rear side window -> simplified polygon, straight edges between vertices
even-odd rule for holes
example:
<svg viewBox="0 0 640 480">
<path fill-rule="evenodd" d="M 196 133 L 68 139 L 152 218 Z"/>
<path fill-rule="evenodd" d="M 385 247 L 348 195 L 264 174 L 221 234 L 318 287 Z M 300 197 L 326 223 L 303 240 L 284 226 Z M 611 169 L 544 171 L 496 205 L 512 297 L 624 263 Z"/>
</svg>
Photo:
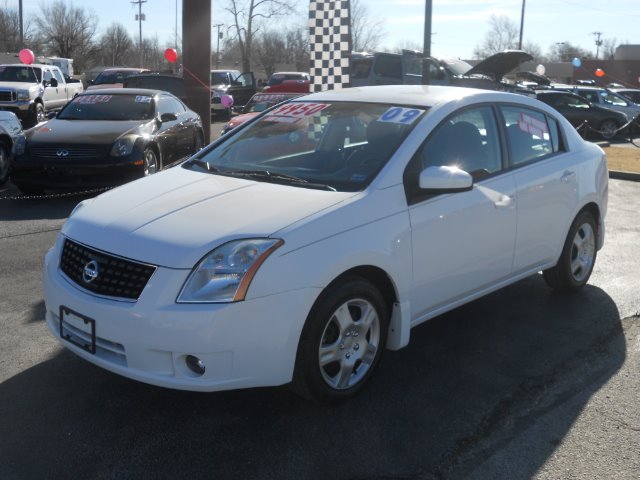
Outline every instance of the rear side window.
<svg viewBox="0 0 640 480">
<path fill-rule="evenodd" d="M 374 65 L 374 74 L 378 76 L 394 78 L 402 78 L 402 66 L 400 57 L 392 56 L 380 55 L 377 59 Z"/>
<path fill-rule="evenodd" d="M 561 151 L 561 145 L 557 122 L 552 118 L 538 111 L 526 108 L 513 106 L 502 106 L 501 110 L 505 125 L 511 165 L 518 165 L 533 161 Z"/>
</svg>

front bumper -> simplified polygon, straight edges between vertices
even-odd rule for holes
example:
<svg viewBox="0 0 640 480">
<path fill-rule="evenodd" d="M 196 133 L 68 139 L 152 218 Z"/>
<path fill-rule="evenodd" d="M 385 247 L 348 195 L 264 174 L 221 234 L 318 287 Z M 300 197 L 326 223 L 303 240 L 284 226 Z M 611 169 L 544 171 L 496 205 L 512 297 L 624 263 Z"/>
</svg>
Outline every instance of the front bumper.
<svg viewBox="0 0 640 480">
<path fill-rule="evenodd" d="M 143 166 L 134 164 L 135 158 L 129 156 L 126 161 L 116 160 L 110 158 L 86 160 L 80 159 L 61 161 L 52 161 L 29 158 L 25 155 L 16 157 L 12 164 L 10 177 L 14 183 L 31 186 L 36 188 L 47 189 L 97 188 L 117 186 L 139 178 L 143 176 Z M 141 154 L 138 163 L 142 161 Z"/>
<path fill-rule="evenodd" d="M 318 293 L 317 289 L 303 289 L 231 304 L 176 304 L 175 299 L 190 271 L 158 267 L 137 302 L 119 301 L 93 295 L 73 284 L 59 269 L 59 253 L 62 243 L 61 238 L 45 257 L 44 290 L 47 326 L 64 346 L 86 360 L 110 371 L 138 381 L 169 388 L 196 391 L 213 391 L 262 386 L 274 386 L 288 383 L 292 377 L 300 332 L 310 308 Z M 60 338 L 60 320 L 59 313 L 61 304 L 95 320 L 96 350 L 93 354 Z M 186 366 L 189 354 L 198 357 L 206 367 L 204 374 L 198 376 Z"/>
<path fill-rule="evenodd" d="M 34 101 L 15 101 L 17 102 L 6 103 L 0 102 L 0 110 L 9 111 L 13 112 L 18 118 L 23 119 L 27 118 L 33 109 Z"/>
</svg>

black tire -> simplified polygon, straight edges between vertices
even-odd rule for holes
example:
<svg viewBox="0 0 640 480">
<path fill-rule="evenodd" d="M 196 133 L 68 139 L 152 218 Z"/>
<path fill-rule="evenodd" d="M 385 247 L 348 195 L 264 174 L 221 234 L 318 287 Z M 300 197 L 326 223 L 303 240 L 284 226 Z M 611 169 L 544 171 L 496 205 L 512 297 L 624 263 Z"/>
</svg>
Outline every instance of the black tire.
<svg viewBox="0 0 640 480">
<path fill-rule="evenodd" d="M 307 319 L 299 341 L 295 369 L 291 386 L 294 391 L 303 397 L 322 403 L 334 404 L 352 397 L 362 390 L 379 364 L 386 345 L 389 316 L 388 310 L 383 297 L 376 287 L 362 278 L 350 277 L 323 292 L 312 309 Z M 364 318 L 370 321 L 364 323 Z"/>
<path fill-rule="evenodd" d="M 160 170 L 158 158 L 156 151 L 151 147 L 146 147 L 143 152 L 143 158 L 144 162 L 143 169 L 143 176 L 147 176 L 151 175 L 155 173 Z"/>
<path fill-rule="evenodd" d="M 0 143 L 0 185 L 3 185 L 8 180 L 9 174 L 9 166 L 10 168 L 9 159 L 9 153 L 10 149 L 3 143 Z"/>
<path fill-rule="evenodd" d="M 196 153 L 203 148 L 204 148 L 205 143 L 204 142 L 204 137 L 202 133 L 201 132 L 197 132 L 194 139 L 194 148 L 193 153 Z"/>
<path fill-rule="evenodd" d="M 597 245 L 598 231 L 597 224 L 592 214 L 587 211 L 582 211 L 577 215 L 570 228 L 558 263 L 553 267 L 544 271 L 543 276 L 546 283 L 554 290 L 563 292 L 579 290 L 587 283 L 594 267 L 597 255 Z"/>
<path fill-rule="evenodd" d="M 600 124 L 599 128 L 600 134 L 604 140 L 609 140 L 614 139 L 618 132 L 617 131 L 619 127 L 617 121 L 610 119 L 606 119 Z"/>
</svg>

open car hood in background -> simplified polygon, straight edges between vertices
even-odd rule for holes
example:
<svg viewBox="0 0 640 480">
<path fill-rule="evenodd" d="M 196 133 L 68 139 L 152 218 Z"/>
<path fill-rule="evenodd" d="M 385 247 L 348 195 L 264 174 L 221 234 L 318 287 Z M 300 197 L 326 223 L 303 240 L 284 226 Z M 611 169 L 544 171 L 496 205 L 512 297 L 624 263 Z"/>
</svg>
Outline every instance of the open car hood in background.
<svg viewBox="0 0 640 480">
<path fill-rule="evenodd" d="M 474 75 L 484 75 L 492 77 L 496 81 L 500 81 L 503 76 L 517 67 L 524 62 L 533 60 L 532 55 L 520 50 L 505 50 L 489 57 L 479 63 L 466 73 L 467 76 Z"/>
</svg>

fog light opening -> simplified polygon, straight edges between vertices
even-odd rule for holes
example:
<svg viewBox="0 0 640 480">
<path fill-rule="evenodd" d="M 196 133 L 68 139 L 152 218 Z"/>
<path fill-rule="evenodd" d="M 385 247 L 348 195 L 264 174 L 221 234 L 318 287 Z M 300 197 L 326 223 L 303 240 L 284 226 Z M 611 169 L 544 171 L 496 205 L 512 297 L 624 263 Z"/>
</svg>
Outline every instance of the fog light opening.
<svg viewBox="0 0 640 480">
<path fill-rule="evenodd" d="M 203 361 L 197 357 L 192 355 L 188 355 L 185 360 L 186 364 L 190 371 L 191 371 L 197 375 L 200 376 L 204 374 L 206 369 L 205 365 Z"/>
</svg>

